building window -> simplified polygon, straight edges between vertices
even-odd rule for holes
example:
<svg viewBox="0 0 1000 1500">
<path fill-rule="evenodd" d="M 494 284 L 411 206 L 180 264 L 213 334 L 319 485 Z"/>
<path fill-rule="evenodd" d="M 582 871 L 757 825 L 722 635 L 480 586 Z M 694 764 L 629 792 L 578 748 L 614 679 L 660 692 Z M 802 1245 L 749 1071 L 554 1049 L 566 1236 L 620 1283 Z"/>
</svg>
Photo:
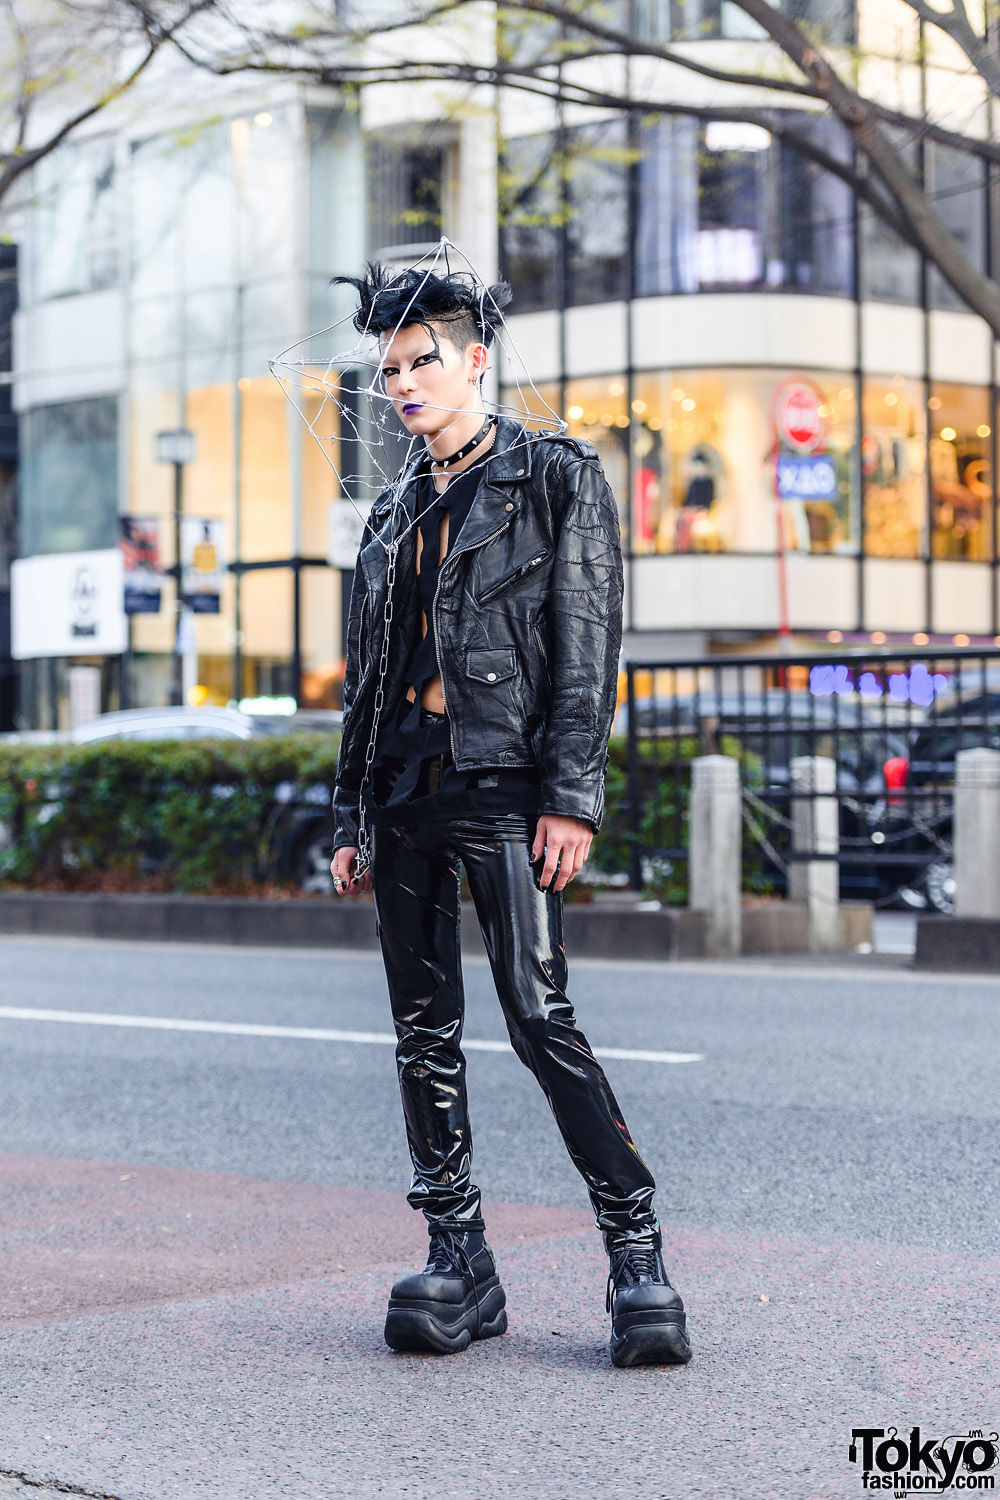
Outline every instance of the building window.
<svg viewBox="0 0 1000 1500">
<path fill-rule="evenodd" d="M 526 313 L 559 305 L 559 264 L 562 220 L 561 165 L 557 159 L 554 133 L 514 138 L 505 143 L 501 161 L 499 187 L 500 235 L 503 272 L 514 292 L 513 312 Z"/>
<path fill-rule="evenodd" d="M 377 132 L 369 135 L 366 145 L 369 192 L 369 240 L 372 254 L 399 247 L 436 242 L 444 231 L 447 157 L 446 146 L 421 140 L 401 140 L 398 133 Z"/>
<path fill-rule="evenodd" d="M 117 542 L 118 483 L 118 420 L 117 397 L 104 397 L 63 404 L 37 407 L 23 414 L 21 424 L 20 502 L 22 555 L 95 549 L 114 546 Z"/>
<path fill-rule="evenodd" d="M 767 40 L 766 32 L 737 5 L 727 0 L 670 0 L 670 32 L 674 40 L 694 40 L 716 38 L 739 40 Z M 828 45 L 841 46 L 853 43 L 856 33 L 856 7 L 853 0 L 787 0 L 780 8 L 797 20 L 805 23 L 810 33 Z M 640 34 L 660 40 L 667 40 L 666 33 L 653 29 L 662 25 L 666 10 L 666 0 L 635 0 Z"/>
<path fill-rule="evenodd" d="M 868 555 L 881 557 L 914 558 L 925 555 L 926 521 L 926 414 L 922 382 L 896 377 L 889 379 L 874 377 L 865 378 L 863 404 L 864 434 L 862 446 L 862 471 L 864 484 L 865 550 Z"/>
<path fill-rule="evenodd" d="M 992 525 L 991 424 L 988 390 L 982 387 L 940 383 L 933 386 L 929 402 L 929 454 L 934 516 L 933 555 L 938 558 L 965 558 L 984 561 L 993 557 Z"/>
<path fill-rule="evenodd" d="M 717 290 L 785 288 L 846 296 L 853 294 L 853 203 L 848 185 L 815 164 L 803 150 L 756 125 L 721 121 L 700 122 L 680 115 L 641 123 L 635 148 L 629 145 L 623 119 L 567 130 L 564 151 L 554 133 L 508 141 L 501 171 L 501 244 L 505 273 L 514 287 L 517 312 L 559 305 L 560 265 L 565 254 L 567 306 L 617 300 L 627 295 L 629 242 L 634 244 L 635 294 L 640 297 Z M 798 132 L 812 137 L 829 155 L 846 158 L 850 147 L 837 122 L 788 115 Z M 635 214 L 630 213 L 629 177 L 634 166 Z"/>
<path fill-rule="evenodd" d="M 68 143 L 41 160 L 32 171 L 32 190 L 26 241 L 30 248 L 25 267 L 25 301 L 32 302 L 104 289 L 117 284 L 119 273 L 119 223 L 114 144 L 106 141 Z"/>
<path fill-rule="evenodd" d="M 572 306 L 619 300 L 626 295 L 629 224 L 628 201 L 628 150 L 625 121 L 619 118 L 567 131 L 566 183 L 567 303 Z"/>
<path fill-rule="evenodd" d="M 929 195 L 936 212 L 976 270 L 983 274 L 986 269 L 986 178 L 984 162 L 977 157 L 933 143 L 927 145 L 926 166 Z M 933 307 L 968 311 L 966 305 L 936 267 L 931 267 L 929 277 L 929 300 Z"/>
</svg>

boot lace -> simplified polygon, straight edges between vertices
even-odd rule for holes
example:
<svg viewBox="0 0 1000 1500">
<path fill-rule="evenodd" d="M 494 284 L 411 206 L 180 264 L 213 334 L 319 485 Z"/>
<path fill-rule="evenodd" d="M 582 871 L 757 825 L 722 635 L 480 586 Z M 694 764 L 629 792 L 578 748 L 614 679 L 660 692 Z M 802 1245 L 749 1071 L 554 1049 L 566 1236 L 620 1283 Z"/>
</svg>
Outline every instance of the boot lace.
<svg viewBox="0 0 1000 1500">
<path fill-rule="evenodd" d="M 471 1259 L 461 1237 L 453 1230 L 436 1230 L 431 1234 L 429 1253 L 425 1273 L 446 1276 L 457 1273 L 471 1284 L 478 1314 L 480 1307 L 478 1286 Z"/>
<path fill-rule="evenodd" d="M 624 1242 L 611 1252 L 606 1298 L 606 1309 L 610 1314 L 613 1306 L 614 1294 L 619 1286 L 639 1285 L 644 1281 L 659 1283 L 661 1278 L 655 1244 L 651 1241 Z"/>
</svg>

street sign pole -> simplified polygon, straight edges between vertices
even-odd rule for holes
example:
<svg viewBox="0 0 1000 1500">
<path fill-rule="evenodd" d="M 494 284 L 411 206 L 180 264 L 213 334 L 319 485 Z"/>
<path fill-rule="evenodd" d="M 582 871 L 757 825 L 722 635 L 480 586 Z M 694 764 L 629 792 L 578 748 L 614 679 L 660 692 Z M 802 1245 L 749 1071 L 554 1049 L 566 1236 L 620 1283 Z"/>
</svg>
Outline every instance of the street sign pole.
<svg viewBox="0 0 1000 1500">
<path fill-rule="evenodd" d="M 184 591 L 182 549 L 183 481 L 184 465 L 196 458 L 196 440 L 193 431 L 181 428 L 159 432 L 156 438 L 156 456 L 158 461 L 172 464 L 174 471 L 173 504 L 173 522 L 176 577 L 175 622 L 171 703 L 175 706 L 183 706 L 185 700 L 184 659 L 193 631 L 193 622 L 184 620 L 187 603 Z"/>
</svg>

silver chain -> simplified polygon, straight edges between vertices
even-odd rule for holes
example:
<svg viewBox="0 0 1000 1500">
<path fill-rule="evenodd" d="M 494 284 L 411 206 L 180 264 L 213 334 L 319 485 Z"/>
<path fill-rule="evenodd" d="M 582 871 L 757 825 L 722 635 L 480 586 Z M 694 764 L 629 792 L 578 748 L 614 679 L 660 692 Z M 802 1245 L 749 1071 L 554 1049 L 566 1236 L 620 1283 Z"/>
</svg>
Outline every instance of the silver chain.
<svg viewBox="0 0 1000 1500">
<path fill-rule="evenodd" d="M 387 547 L 386 595 L 383 611 L 383 637 L 373 709 L 372 724 L 366 754 L 359 801 L 359 843 L 355 875 L 358 879 L 372 867 L 373 854 L 365 807 L 365 795 L 374 762 L 381 715 L 384 704 L 384 687 L 387 672 L 391 625 L 393 616 L 393 591 L 400 538 L 396 536 Z"/>
</svg>

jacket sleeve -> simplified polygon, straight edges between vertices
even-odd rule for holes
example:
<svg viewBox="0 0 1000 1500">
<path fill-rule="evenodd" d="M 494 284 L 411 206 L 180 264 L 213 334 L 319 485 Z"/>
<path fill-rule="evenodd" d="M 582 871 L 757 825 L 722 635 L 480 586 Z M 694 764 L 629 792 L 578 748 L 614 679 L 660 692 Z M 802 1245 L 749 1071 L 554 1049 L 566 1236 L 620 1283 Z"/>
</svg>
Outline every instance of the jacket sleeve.
<svg viewBox="0 0 1000 1500">
<path fill-rule="evenodd" d="M 361 720 L 358 690 L 361 675 L 360 632 L 362 606 L 366 591 L 366 582 L 359 558 L 354 575 L 349 616 L 343 695 L 343 713 L 341 737 L 333 799 L 334 839 L 332 849 L 358 845 L 361 787 L 365 757 L 365 725 Z"/>
<path fill-rule="evenodd" d="M 552 689 L 551 707 L 540 759 L 541 789 L 539 812 L 583 819 L 597 832 L 604 812 L 604 777 L 609 739 L 616 709 L 622 614 L 623 576 L 617 505 L 596 456 L 556 464 L 547 479 L 557 539 L 549 605 Z"/>
</svg>

